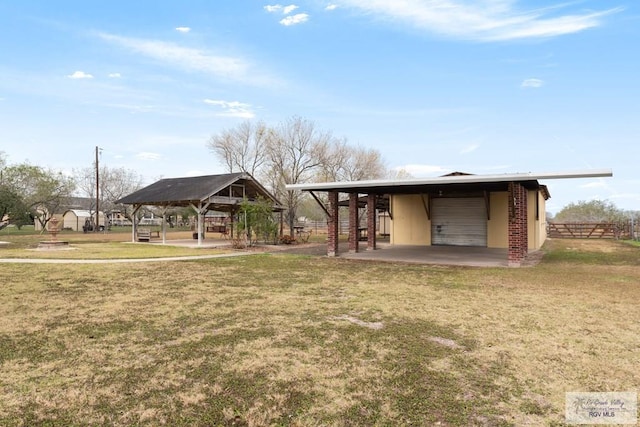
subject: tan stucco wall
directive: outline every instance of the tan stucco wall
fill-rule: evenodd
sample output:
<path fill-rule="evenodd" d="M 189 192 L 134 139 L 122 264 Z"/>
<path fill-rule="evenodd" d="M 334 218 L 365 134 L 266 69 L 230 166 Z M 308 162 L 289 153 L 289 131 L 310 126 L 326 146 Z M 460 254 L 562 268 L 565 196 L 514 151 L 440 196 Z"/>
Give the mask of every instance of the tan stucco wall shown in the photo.
<path fill-rule="evenodd" d="M 487 225 L 487 247 L 492 248 L 508 248 L 508 192 L 492 192 L 490 195 L 490 219 Z"/>
<path fill-rule="evenodd" d="M 421 195 L 397 195 L 391 197 L 391 211 L 393 218 L 390 222 L 390 244 L 405 245 L 431 245 L 431 223 L 426 214 Z M 490 219 L 487 224 L 487 248 L 508 248 L 508 227 L 509 221 L 508 192 L 490 192 Z M 528 194 L 527 204 L 528 226 L 528 250 L 540 249 L 546 238 L 546 202 L 542 194 L 532 189 Z M 539 218 L 536 221 L 536 196 L 538 198 Z"/>
<path fill-rule="evenodd" d="M 547 238 L 547 230 L 546 207 L 546 201 L 542 193 L 538 192 L 539 204 L 540 209 L 539 224 L 538 224 L 540 232 L 540 236 L 538 248 L 539 248 L 543 245 Z"/>
<path fill-rule="evenodd" d="M 530 190 L 528 193 L 527 203 L 528 219 L 528 250 L 535 250 L 540 248 L 546 239 L 546 202 L 542 194 L 535 190 Z M 536 197 L 538 200 L 538 219 L 536 219 Z"/>
<path fill-rule="evenodd" d="M 422 199 L 422 195 L 397 195 L 390 198 L 392 219 L 391 224 L 391 238 L 390 243 L 398 245 L 431 245 L 431 223 L 427 216 Z"/>

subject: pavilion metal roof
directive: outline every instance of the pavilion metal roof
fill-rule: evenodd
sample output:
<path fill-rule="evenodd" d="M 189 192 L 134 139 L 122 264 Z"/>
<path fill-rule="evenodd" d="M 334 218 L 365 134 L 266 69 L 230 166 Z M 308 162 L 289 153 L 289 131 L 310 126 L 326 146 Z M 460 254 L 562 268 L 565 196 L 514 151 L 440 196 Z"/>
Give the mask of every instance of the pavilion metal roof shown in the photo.
<path fill-rule="evenodd" d="M 276 198 L 248 173 L 234 173 L 189 177 L 170 178 L 162 179 L 152 184 L 126 196 L 116 201 L 116 203 L 125 204 L 160 206 L 187 206 L 216 199 L 216 207 L 219 208 L 226 204 L 231 205 L 237 205 L 238 199 L 228 197 L 228 203 L 224 203 L 224 194 L 219 194 L 234 184 L 242 184 L 251 189 L 252 194 L 258 195 L 272 201 L 275 209 L 281 209 L 281 204 Z"/>

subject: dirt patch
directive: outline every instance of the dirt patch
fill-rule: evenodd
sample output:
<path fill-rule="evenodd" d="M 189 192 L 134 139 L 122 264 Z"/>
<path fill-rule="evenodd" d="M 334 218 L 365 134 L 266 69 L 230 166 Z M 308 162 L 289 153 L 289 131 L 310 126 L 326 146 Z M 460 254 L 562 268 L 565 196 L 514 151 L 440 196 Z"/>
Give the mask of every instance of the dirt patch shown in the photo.
<path fill-rule="evenodd" d="M 607 253 L 611 253 L 620 250 L 620 242 L 610 239 L 554 239 L 552 243 L 564 246 L 569 250 L 576 251 L 583 251 Z"/>
<path fill-rule="evenodd" d="M 363 321 L 354 317 L 346 315 L 341 315 L 343 316 L 339 316 L 335 317 L 335 319 L 340 320 L 345 320 L 355 324 L 361 326 L 371 329 L 378 330 L 383 328 L 383 323 L 381 322 L 369 322 Z"/>
<path fill-rule="evenodd" d="M 464 348 L 453 340 L 434 336 L 427 338 L 431 341 L 442 345 L 450 348 L 459 349 Z"/>

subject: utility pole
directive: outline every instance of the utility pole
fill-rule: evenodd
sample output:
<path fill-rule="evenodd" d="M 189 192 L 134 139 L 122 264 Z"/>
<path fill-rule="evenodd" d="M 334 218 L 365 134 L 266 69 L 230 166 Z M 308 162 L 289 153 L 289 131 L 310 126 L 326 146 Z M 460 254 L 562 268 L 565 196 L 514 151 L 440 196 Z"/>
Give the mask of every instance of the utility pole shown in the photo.
<path fill-rule="evenodd" d="M 96 177 L 96 220 L 94 230 L 97 233 L 99 229 L 99 148 L 97 145 L 95 148 L 95 161 L 96 171 L 95 169 Z"/>

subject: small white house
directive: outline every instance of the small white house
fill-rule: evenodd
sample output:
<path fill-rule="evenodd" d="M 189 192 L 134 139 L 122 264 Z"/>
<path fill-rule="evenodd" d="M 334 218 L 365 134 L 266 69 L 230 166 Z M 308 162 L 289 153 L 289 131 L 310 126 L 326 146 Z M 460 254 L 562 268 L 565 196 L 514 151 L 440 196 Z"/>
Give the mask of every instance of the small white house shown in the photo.
<path fill-rule="evenodd" d="M 92 229 L 95 222 L 95 214 L 87 210 L 69 209 L 63 215 L 62 228 L 76 231 L 84 231 L 83 227 L 86 225 L 90 225 Z M 99 226 L 105 226 L 105 217 L 103 212 L 99 212 Z"/>

